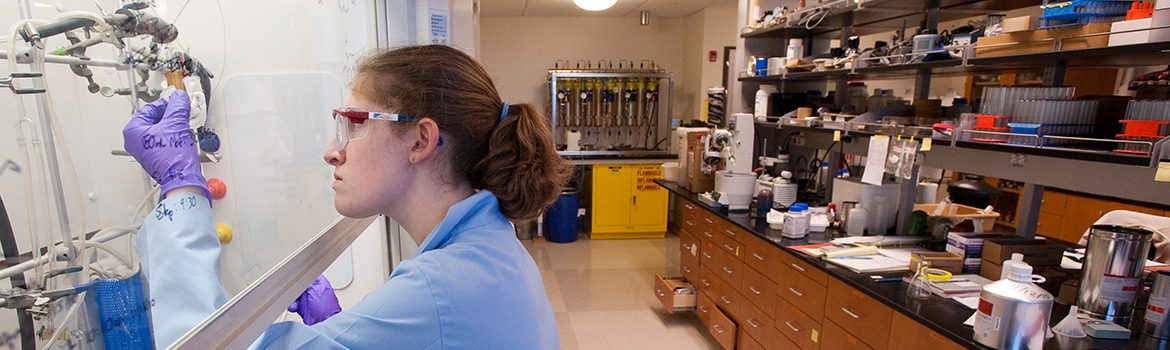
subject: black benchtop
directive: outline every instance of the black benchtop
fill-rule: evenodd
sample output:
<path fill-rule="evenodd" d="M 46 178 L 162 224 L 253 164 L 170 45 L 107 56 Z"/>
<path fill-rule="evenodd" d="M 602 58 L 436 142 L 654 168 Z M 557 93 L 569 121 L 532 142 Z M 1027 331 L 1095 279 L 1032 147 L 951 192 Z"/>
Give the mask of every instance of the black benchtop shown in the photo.
<path fill-rule="evenodd" d="M 662 180 L 654 181 L 678 197 L 691 202 L 757 236 L 809 264 L 817 267 L 832 277 L 864 293 L 912 319 L 966 347 L 976 349 L 991 349 L 974 341 L 972 328 L 962 324 L 974 311 L 954 300 L 933 296 L 926 300 L 913 299 L 905 294 L 908 284 L 895 282 L 877 283 L 870 278 L 871 274 L 860 274 L 789 248 L 795 246 L 827 242 L 835 231 L 831 227 L 824 233 L 811 233 L 805 238 L 796 240 L 782 237 L 779 231 L 771 229 L 762 217 L 758 221 L 754 210 L 744 213 L 729 213 L 725 208 L 715 209 L 699 201 L 698 195 L 675 183 Z M 1130 328 L 1133 336 L 1130 341 L 1120 340 L 1098 339 L 1090 337 L 1075 339 L 1057 336 L 1045 342 L 1044 349 L 1170 349 L 1170 341 L 1160 340 L 1142 335 L 1139 330 L 1140 321 L 1135 321 Z M 1054 303 L 1051 324 L 1055 325 L 1068 313 L 1069 305 Z M 908 276 L 909 272 L 881 272 L 882 277 Z M 1140 314 L 1133 316 L 1134 320 L 1141 320 Z"/>

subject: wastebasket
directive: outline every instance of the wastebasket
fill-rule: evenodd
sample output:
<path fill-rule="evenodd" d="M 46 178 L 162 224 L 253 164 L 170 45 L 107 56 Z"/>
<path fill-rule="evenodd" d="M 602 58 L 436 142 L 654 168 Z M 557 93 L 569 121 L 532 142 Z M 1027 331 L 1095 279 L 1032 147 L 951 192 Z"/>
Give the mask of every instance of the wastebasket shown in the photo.
<path fill-rule="evenodd" d="M 577 213 L 579 206 L 579 196 L 577 191 L 563 191 L 558 198 L 546 211 L 546 222 L 548 226 L 547 235 L 548 241 L 559 243 L 567 243 L 576 241 L 579 231 L 579 225 Z"/>

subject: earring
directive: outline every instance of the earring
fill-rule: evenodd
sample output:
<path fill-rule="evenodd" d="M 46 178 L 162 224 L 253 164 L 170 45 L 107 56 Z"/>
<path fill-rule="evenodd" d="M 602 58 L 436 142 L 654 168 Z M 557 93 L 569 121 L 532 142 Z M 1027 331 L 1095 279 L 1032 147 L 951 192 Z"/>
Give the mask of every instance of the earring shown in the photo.
<path fill-rule="evenodd" d="M 410 163 L 412 163 L 412 164 L 416 162 L 416 158 L 415 156 L 411 156 L 409 159 Z"/>

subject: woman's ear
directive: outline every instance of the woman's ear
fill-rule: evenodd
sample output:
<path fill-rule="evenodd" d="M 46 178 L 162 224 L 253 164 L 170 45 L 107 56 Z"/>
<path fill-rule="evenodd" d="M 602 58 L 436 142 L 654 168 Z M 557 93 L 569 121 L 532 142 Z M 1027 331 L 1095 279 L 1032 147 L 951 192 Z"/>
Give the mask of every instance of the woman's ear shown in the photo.
<path fill-rule="evenodd" d="M 414 143 L 410 150 L 409 159 L 412 164 L 417 164 L 433 156 L 440 142 L 440 133 L 437 124 L 433 119 L 427 118 L 423 118 L 416 123 L 416 128 L 412 131 L 414 134 Z"/>

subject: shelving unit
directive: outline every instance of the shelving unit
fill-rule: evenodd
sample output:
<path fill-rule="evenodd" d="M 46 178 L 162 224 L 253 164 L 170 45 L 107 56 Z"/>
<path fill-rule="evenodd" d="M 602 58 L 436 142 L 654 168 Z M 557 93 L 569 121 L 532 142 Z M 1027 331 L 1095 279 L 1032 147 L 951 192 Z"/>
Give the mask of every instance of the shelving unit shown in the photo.
<path fill-rule="evenodd" d="M 1019 212 L 1016 218 L 1016 235 L 1026 237 L 1034 237 L 1044 188 L 1051 187 L 1106 197 L 1120 198 L 1162 206 L 1170 206 L 1170 183 L 1154 181 L 1159 160 L 1170 153 L 1170 138 L 1153 143 L 1151 155 L 1131 155 L 1111 152 L 1105 149 L 1092 150 L 995 144 L 964 141 L 958 137 L 952 140 L 936 140 L 933 151 L 924 153 L 922 165 L 1025 182 L 1025 186 L 1019 190 Z M 738 78 L 734 89 L 744 105 L 751 105 L 758 84 L 778 84 L 781 90 L 832 81 L 842 90 L 848 80 L 904 78 L 915 79 L 915 98 L 927 98 L 931 77 L 981 74 L 1039 68 L 1044 70 L 1042 86 L 1063 86 L 1066 68 L 1119 68 L 1170 63 L 1170 42 L 1163 42 L 1071 50 L 1063 50 L 1063 41 L 1052 41 L 1054 51 L 992 57 L 976 57 L 909 64 L 809 72 L 794 72 L 781 75 Z M 761 57 L 781 55 L 789 38 L 806 38 L 806 50 L 822 45 L 830 39 L 888 31 L 902 27 L 902 23 L 915 28 L 919 22 L 934 30 L 939 22 L 1038 5 L 1040 1 L 946 1 L 874 0 L 839 9 L 830 15 L 816 28 L 769 28 L 743 34 L 738 50 L 743 57 L 754 56 Z M 777 126 L 801 132 L 806 136 L 806 147 L 827 147 L 831 142 L 832 130 L 822 132 L 814 128 Z M 864 154 L 865 148 L 846 144 L 845 153 Z M 846 132 L 856 136 L 853 141 L 867 140 L 870 133 Z M 1088 36 L 1109 35 L 1099 32 Z"/>

